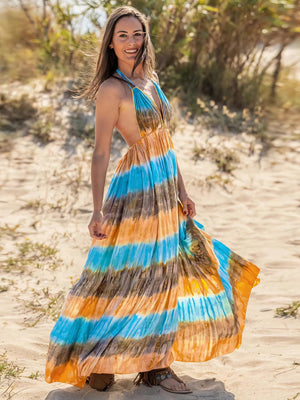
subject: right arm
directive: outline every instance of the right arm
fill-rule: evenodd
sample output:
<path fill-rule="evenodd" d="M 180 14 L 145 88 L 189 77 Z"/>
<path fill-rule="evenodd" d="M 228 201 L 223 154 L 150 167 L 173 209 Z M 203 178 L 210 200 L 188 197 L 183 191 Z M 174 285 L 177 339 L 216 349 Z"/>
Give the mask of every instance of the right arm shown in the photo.
<path fill-rule="evenodd" d="M 89 228 L 90 236 L 98 239 L 106 236 L 101 227 L 101 222 L 103 217 L 102 210 L 104 190 L 107 169 L 110 157 L 110 146 L 114 127 L 117 122 L 119 114 L 120 93 L 118 87 L 110 81 L 105 81 L 100 85 L 96 99 L 95 122 L 95 143 L 91 165 L 91 176 L 92 192 L 94 209 L 92 217 L 88 227 Z"/>

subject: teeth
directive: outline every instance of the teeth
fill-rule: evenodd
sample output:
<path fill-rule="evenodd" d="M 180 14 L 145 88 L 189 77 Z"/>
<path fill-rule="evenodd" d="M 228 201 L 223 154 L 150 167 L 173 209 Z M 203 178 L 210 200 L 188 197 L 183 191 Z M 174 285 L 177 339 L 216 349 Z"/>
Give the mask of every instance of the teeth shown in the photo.
<path fill-rule="evenodd" d="M 133 53 L 137 52 L 137 49 L 133 50 L 125 50 L 125 52 L 129 53 Z"/>

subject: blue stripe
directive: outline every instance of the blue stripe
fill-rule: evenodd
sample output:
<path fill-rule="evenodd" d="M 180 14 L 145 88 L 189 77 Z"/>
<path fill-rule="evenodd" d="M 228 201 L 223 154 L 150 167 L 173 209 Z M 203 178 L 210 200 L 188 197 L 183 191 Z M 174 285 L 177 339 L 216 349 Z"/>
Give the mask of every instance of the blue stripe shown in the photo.
<path fill-rule="evenodd" d="M 139 165 L 133 165 L 128 171 L 116 173 L 112 178 L 106 195 L 106 199 L 110 197 L 120 198 L 126 196 L 130 193 L 134 193 L 148 190 L 171 179 L 174 179 L 177 175 L 177 167 L 175 154 L 172 148 L 163 156 L 153 157 L 146 163 Z"/>
<path fill-rule="evenodd" d="M 229 298 L 232 303 L 234 301 L 233 296 L 232 287 L 230 282 L 230 278 L 228 273 L 230 257 L 232 250 L 226 246 L 226 245 L 214 238 L 212 240 L 213 249 L 214 253 L 217 258 L 219 262 L 219 267 L 218 271 L 224 288 L 226 292 L 227 297 Z"/>
<path fill-rule="evenodd" d="M 179 321 L 183 322 L 209 321 L 214 320 L 221 319 L 228 316 L 233 314 L 230 304 L 225 291 L 223 291 L 215 296 L 215 294 L 207 296 L 179 297 L 178 300 L 178 305 Z"/>
<path fill-rule="evenodd" d="M 192 255 L 191 249 L 192 241 L 195 240 L 191 235 L 187 235 L 186 224 L 187 220 L 184 220 L 179 226 L 179 235 L 180 251 L 188 256 Z M 197 227 L 204 231 L 204 226 L 194 219 L 193 220 L 193 221 Z"/>
<path fill-rule="evenodd" d="M 175 309 L 163 311 L 161 314 L 153 313 L 146 316 L 135 314 L 135 315 L 118 318 L 103 315 L 99 320 L 91 320 L 81 317 L 74 320 L 61 315 L 57 321 L 50 335 L 51 341 L 62 345 L 70 345 L 74 343 L 84 344 L 88 341 L 93 341 L 106 340 L 115 337 L 120 337 L 137 340 L 152 335 L 162 335 L 177 331 L 178 323 L 178 312 L 176 307 Z"/>
<path fill-rule="evenodd" d="M 219 267 L 218 270 L 221 281 L 227 297 L 233 304 L 233 300 L 234 302 L 232 288 L 228 272 L 229 266 L 230 255 L 232 251 L 224 244 L 216 239 L 212 237 L 212 244 L 214 253 L 219 263 Z M 183 223 L 179 225 L 179 234 L 180 252 L 184 253 L 188 256 L 192 255 L 191 249 L 192 241 L 195 240 L 191 235 L 187 235 L 186 226 L 186 220 Z M 193 221 L 197 227 L 204 231 L 204 226 L 194 219 Z"/>
<path fill-rule="evenodd" d="M 96 245 L 90 248 L 84 268 L 88 268 L 94 271 L 106 272 L 109 267 L 116 271 L 123 270 L 124 268 L 141 267 L 144 269 L 155 263 L 165 263 L 178 256 L 179 239 L 179 235 L 177 232 L 174 234 L 166 237 L 160 241 L 155 240 L 149 243 L 139 242 L 141 243 L 129 243 L 121 246 L 117 245 L 105 246 L 100 246 Z"/>
<path fill-rule="evenodd" d="M 148 112 L 149 114 L 151 111 L 151 109 L 154 109 L 156 113 L 157 111 L 157 110 L 149 98 L 138 88 L 133 88 L 134 100 L 136 111 L 142 114 L 142 115 Z"/>
<path fill-rule="evenodd" d="M 192 239 L 190 235 L 187 235 L 187 231 L 186 226 L 187 221 L 186 219 L 180 224 L 179 225 L 179 240 L 180 248 L 179 250 L 181 254 L 183 254 L 188 257 L 189 256 L 193 255 L 192 254 L 191 250 L 190 250 L 192 242 Z"/>
<path fill-rule="evenodd" d="M 205 231 L 204 225 L 203 225 L 194 219 L 193 220 L 193 221 L 197 227 L 204 231 Z"/>

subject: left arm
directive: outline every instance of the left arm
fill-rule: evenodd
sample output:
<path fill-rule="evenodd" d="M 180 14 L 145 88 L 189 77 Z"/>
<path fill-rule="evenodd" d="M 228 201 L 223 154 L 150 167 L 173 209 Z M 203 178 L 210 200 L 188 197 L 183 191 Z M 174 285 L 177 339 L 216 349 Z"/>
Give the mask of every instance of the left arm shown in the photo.
<path fill-rule="evenodd" d="M 183 180 L 177 159 L 176 159 L 178 175 L 178 186 L 179 198 L 183 206 L 183 213 L 188 216 L 192 218 L 196 215 L 195 204 L 190 198 L 187 194 Z"/>
<path fill-rule="evenodd" d="M 195 204 L 190 198 L 187 194 L 183 180 L 179 167 L 177 159 L 176 160 L 178 175 L 178 190 L 179 198 L 182 204 L 183 208 L 183 213 L 188 216 L 192 218 L 196 215 L 195 206 Z M 157 73 L 153 70 L 153 74 L 159 84 L 159 79 Z"/>

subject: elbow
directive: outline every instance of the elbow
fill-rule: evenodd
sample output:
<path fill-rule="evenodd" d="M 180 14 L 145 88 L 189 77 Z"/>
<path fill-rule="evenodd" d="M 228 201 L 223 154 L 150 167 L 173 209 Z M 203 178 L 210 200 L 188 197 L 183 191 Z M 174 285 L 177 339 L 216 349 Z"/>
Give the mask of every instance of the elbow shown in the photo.
<path fill-rule="evenodd" d="M 103 163 L 108 164 L 110 157 L 110 153 L 109 151 L 97 150 L 95 149 L 93 152 L 92 157 L 92 161 L 95 162 L 99 162 Z"/>

